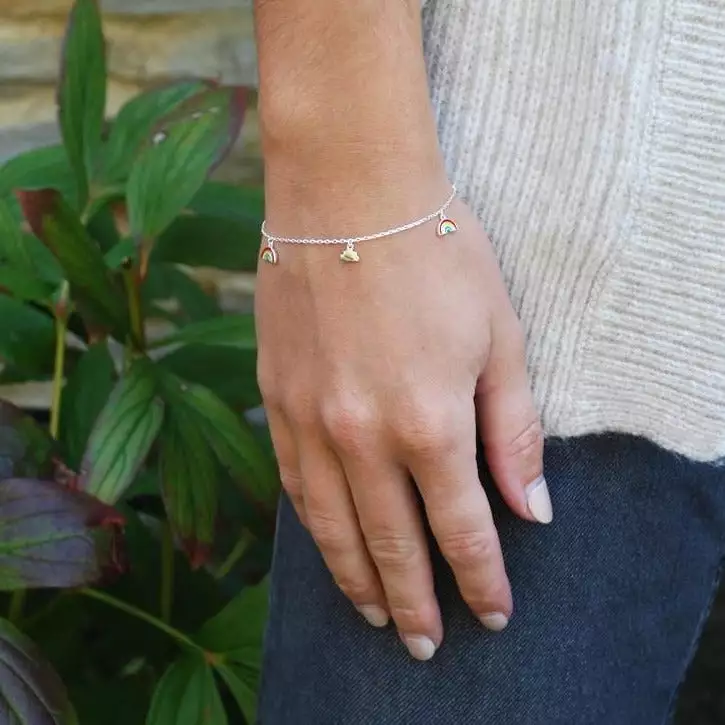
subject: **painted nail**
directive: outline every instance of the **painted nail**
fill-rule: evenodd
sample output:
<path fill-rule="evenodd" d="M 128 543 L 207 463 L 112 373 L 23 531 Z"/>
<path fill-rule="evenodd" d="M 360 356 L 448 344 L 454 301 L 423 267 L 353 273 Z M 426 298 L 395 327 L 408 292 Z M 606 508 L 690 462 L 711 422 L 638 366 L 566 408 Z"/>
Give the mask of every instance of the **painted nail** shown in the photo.
<path fill-rule="evenodd" d="M 359 612 L 367 621 L 372 626 L 378 628 L 386 627 L 389 621 L 389 616 L 387 612 L 380 607 L 373 605 L 362 605 L 356 607 Z"/>
<path fill-rule="evenodd" d="M 495 632 L 499 632 L 506 628 L 509 620 L 507 616 L 501 613 L 491 613 L 480 616 L 481 623 L 488 629 Z"/>
<path fill-rule="evenodd" d="M 547 485 L 544 477 L 540 476 L 525 488 L 528 508 L 533 517 L 539 522 L 543 524 L 548 524 L 552 522 L 553 518 L 553 513 L 551 501 Z"/>
<path fill-rule="evenodd" d="M 402 638 L 408 649 L 412 657 L 420 661 L 426 661 L 431 659 L 435 653 L 436 647 L 432 640 L 427 637 L 418 635 L 403 635 Z"/>

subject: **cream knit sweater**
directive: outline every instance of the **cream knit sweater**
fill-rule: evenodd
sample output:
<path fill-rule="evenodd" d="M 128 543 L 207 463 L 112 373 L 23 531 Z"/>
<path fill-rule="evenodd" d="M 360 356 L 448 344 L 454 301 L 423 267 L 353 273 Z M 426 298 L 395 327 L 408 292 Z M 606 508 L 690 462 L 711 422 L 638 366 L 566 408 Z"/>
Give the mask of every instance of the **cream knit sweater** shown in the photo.
<path fill-rule="evenodd" d="M 694 459 L 713 460 L 725 456 L 725 0 L 427 0 L 424 12 L 425 45 L 432 95 L 449 173 L 492 237 L 514 304 L 527 331 L 533 385 L 547 434 L 569 436 L 602 431 L 623 431 L 644 436 Z"/>

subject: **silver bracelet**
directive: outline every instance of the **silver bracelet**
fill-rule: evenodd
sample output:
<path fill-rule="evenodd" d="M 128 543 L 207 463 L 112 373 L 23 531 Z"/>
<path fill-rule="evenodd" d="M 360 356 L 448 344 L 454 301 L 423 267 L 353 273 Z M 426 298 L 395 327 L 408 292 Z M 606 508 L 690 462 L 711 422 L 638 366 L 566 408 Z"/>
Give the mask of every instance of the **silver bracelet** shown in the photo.
<path fill-rule="evenodd" d="M 343 245 L 346 247 L 339 256 L 342 261 L 348 263 L 356 263 L 360 261 L 360 257 L 354 246 L 359 243 L 389 237 L 421 226 L 437 218 L 438 220 L 437 233 L 440 238 L 459 231 L 455 221 L 447 216 L 447 211 L 455 199 L 457 191 L 453 185 L 451 193 L 443 205 L 436 211 L 412 222 L 381 232 L 369 235 L 349 238 L 297 238 L 281 237 L 270 234 L 266 227 L 266 221 L 262 222 L 261 233 L 264 243 L 260 255 L 262 260 L 273 265 L 279 263 L 279 255 L 276 244 L 321 245 Z"/>

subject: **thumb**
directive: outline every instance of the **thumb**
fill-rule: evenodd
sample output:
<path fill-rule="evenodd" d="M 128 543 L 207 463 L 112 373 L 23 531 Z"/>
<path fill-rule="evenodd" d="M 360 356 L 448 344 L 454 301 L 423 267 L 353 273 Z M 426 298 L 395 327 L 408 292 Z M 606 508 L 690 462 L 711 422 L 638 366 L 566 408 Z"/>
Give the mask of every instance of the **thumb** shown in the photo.
<path fill-rule="evenodd" d="M 523 337 L 518 320 L 493 333 L 489 358 L 485 369 L 478 382 L 476 393 L 476 407 L 486 460 L 494 480 L 505 501 L 514 512 L 523 518 L 547 524 L 553 520 L 552 505 L 543 472 L 543 432 L 539 416 L 534 403 L 527 373 Z"/>

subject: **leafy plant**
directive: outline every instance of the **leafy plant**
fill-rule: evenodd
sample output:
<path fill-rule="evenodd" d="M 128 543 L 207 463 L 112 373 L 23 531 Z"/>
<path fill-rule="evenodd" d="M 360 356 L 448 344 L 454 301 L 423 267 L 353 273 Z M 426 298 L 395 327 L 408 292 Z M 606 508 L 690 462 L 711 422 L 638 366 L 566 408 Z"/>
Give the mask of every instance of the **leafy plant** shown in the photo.
<path fill-rule="evenodd" d="M 0 620 L 0 721 L 20 725 L 117 724 L 191 725 L 253 722 L 266 603 L 266 583 L 278 483 L 267 434 L 247 423 L 246 410 L 257 405 L 254 322 L 249 315 L 225 315 L 188 272 L 189 265 L 250 269 L 255 265 L 262 200 L 260 192 L 208 180 L 237 138 L 244 118 L 246 90 L 197 79 L 174 83 L 134 97 L 111 122 L 105 119 L 106 67 L 101 18 L 96 0 L 76 0 L 69 17 L 58 87 L 58 110 L 62 144 L 24 153 L 0 167 L 0 383 L 48 380 L 53 391 L 48 422 L 0 400 L 0 593 L 9 614 Z M 152 317 L 172 326 L 166 337 L 148 337 Z"/>

